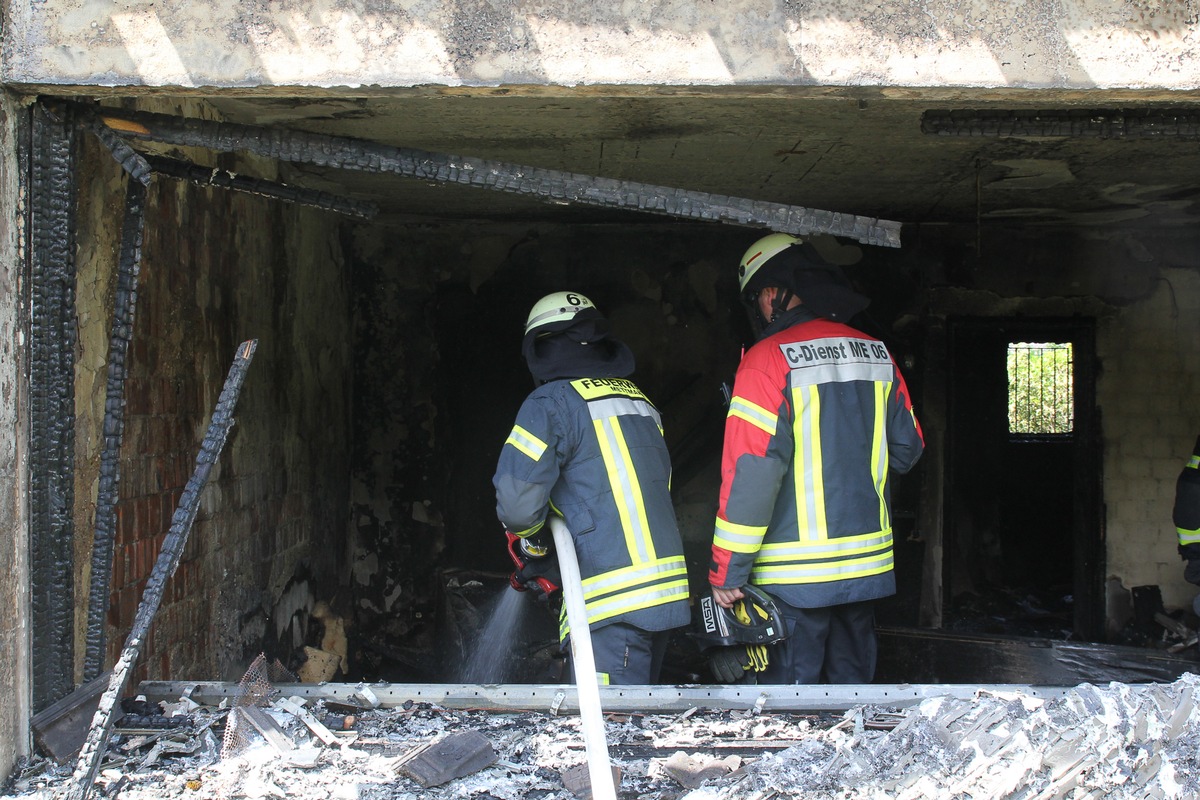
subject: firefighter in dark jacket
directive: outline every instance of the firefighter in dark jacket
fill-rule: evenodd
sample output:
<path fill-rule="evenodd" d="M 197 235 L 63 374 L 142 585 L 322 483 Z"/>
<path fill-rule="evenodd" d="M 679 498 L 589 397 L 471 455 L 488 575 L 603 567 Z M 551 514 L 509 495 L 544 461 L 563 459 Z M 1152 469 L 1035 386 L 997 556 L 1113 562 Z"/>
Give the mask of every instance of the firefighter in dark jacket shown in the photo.
<path fill-rule="evenodd" d="M 670 630 L 689 623 L 688 585 L 683 548 L 669 491 L 671 468 L 659 413 L 629 377 L 636 365 L 631 350 L 609 334 L 608 323 L 587 297 L 570 291 L 546 295 L 533 306 L 526 324 L 522 352 L 537 385 L 521 406 L 511 432 L 502 449 L 494 481 L 498 517 L 510 533 L 529 538 L 540 533 L 550 512 L 561 516 L 571 533 L 578 559 L 596 667 L 601 683 L 645 685 L 657 682 Z M 565 612 L 561 622 L 564 644 L 569 633 Z"/>
<path fill-rule="evenodd" d="M 902 375 L 884 344 L 844 323 L 867 306 L 867 299 L 854 292 L 838 267 L 825 261 L 811 245 L 786 234 L 771 234 L 755 242 L 744 255 L 739 270 L 740 287 L 760 337 L 738 366 L 725 430 L 721 485 L 709 577 L 717 603 L 728 608 L 743 595 L 739 587 L 752 582 L 778 601 L 787 629 L 786 639 L 770 647 L 768 666 L 758 677 L 760 684 L 870 683 L 877 661 L 873 602 L 895 594 L 889 472 L 909 472 L 923 451 L 923 437 Z"/>
<path fill-rule="evenodd" d="M 1173 522 L 1176 527 L 1179 553 L 1186 562 L 1184 577 L 1190 583 L 1200 586 L 1200 436 L 1195 443 L 1193 452 L 1177 479 L 1173 511 Z M 1193 603 L 1194 609 L 1200 616 L 1200 595 Z"/>

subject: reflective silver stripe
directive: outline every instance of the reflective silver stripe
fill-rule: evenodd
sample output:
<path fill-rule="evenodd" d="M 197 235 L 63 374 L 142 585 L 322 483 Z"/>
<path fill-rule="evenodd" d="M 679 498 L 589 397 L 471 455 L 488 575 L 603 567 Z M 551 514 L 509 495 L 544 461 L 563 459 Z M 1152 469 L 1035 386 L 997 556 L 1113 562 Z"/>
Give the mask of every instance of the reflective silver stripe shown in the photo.
<path fill-rule="evenodd" d="M 648 402 L 626 398 L 614 397 L 598 400 L 588 401 L 589 412 L 593 421 L 610 417 L 636 415 L 648 417 L 654 420 L 657 426 L 661 429 L 661 417 L 658 411 Z"/>
<path fill-rule="evenodd" d="M 737 525 L 718 518 L 715 525 L 714 538 L 733 544 L 740 545 L 757 546 L 762 542 L 768 526 L 751 526 Z"/>
<path fill-rule="evenodd" d="M 667 558 L 648 564 L 642 564 L 610 571 L 582 581 L 585 597 L 599 595 L 626 585 L 643 584 L 668 577 L 673 573 L 681 571 L 686 572 L 686 560 L 681 556 Z"/>
<path fill-rule="evenodd" d="M 774 434 L 778 424 L 778 415 L 768 412 L 760 406 L 740 397 L 733 397 L 730 403 L 729 414 L 743 418 L 770 434 Z"/>
<path fill-rule="evenodd" d="M 1178 540 L 1180 544 L 1189 544 L 1200 543 L 1200 529 L 1196 530 L 1189 530 L 1177 528 Z"/>
<path fill-rule="evenodd" d="M 892 533 L 888 531 L 865 538 L 830 539 L 808 544 L 801 543 L 765 544 L 760 552 L 760 560 L 772 560 L 789 558 L 808 559 L 828 558 L 852 551 L 867 551 L 893 545 Z"/>
<path fill-rule="evenodd" d="M 854 381 L 885 381 L 891 378 L 892 366 L 889 354 L 882 342 L 854 337 L 827 337 L 817 339 L 779 344 L 779 349 L 792 372 L 800 374 L 794 378 L 796 385 Z"/>
<path fill-rule="evenodd" d="M 753 570 L 753 576 L 758 582 L 769 583 L 785 583 L 824 578 L 846 578 L 881 572 L 893 568 L 894 562 L 893 554 L 890 550 L 886 553 L 872 558 L 818 564 L 820 565 L 756 564 Z"/>
<path fill-rule="evenodd" d="M 864 363 L 832 363 L 793 368 L 795 385 L 809 385 L 860 381 L 877 382 L 890 380 L 894 374 L 890 364 Z"/>

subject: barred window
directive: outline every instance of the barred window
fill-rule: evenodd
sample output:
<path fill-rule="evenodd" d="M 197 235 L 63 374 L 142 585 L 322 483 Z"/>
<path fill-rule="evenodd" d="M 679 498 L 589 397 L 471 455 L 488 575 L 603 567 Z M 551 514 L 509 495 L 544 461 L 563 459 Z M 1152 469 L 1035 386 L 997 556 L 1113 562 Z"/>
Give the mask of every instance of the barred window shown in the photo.
<path fill-rule="evenodd" d="M 1073 433 L 1074 411 L 1074 396 L 1073 349 L 1071 343 L 1041 343 L 1017 342 L 1008 344 L 1007 364 L 1009 433 L 1018 436 L 1053 436 Z"/>

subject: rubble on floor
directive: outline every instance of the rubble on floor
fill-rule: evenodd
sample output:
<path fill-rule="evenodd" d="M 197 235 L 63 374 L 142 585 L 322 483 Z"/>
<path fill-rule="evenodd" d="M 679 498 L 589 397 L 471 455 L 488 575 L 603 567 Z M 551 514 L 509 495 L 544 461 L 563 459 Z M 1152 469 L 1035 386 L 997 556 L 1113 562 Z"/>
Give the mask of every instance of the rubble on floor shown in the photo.
<path fill-rule="evenodd" d="M 1045 701 L 1021 693 L 978 692 L 974 698 L 935 697 L 906 708 L 854 707 L 841 716 L 695 709 L 675 714 L 608 714 L 605 721 L 611 759 L 620 772 L 619 797 L 634 800 L 768 800 L 775 797 L 896 798 L 955 797 L 988 798 L 1179 798 L 1200 796 L 1200 677 L 1188 673 L 1172 683 L 1081 685 Z M 266 737 L 244 725 L 235 737 L 224 734 L 231 710 L 181 703 L 163 711 L 188 715 L 189 725 L 114 732 L 92 797 L 149 798 L 310 798 L 324 800 L 467 800 L 569 800 L 563 776 L 584 762 L 585 750 L 578 717 L 536 712 L 508 713 L 447 709 L 428 703 L 353 711 L 319 700 L 300 710 L 296 699 L 274 697 L 263 701 L 259 724 L 283 734 Z M 71 766 L 33 758 L 10 779 L 5 797 L 59 797 L 71 784 Z"/>

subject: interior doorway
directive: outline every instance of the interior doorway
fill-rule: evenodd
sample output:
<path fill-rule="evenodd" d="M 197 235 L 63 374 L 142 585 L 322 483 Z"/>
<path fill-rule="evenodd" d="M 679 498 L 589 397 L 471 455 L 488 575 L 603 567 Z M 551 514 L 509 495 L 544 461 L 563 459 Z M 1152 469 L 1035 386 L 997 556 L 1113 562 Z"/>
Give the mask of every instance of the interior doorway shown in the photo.
<path fill-rule="evenodd" d="M 946 490 L 945 626 L 951 630 L 1096 641 L 1103 636 L 1102 576 L 1104 556 L 1100 488 L 1101 452 L 1095 431 L 1094 324 L 1085 319 L 966 318 L 949 320 L 949 415 Z"/>

